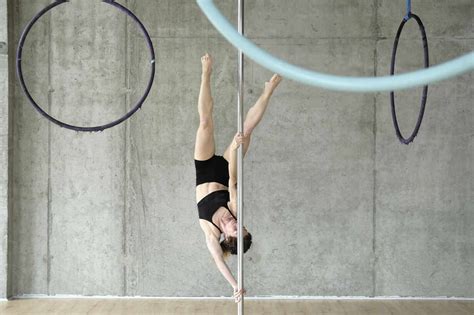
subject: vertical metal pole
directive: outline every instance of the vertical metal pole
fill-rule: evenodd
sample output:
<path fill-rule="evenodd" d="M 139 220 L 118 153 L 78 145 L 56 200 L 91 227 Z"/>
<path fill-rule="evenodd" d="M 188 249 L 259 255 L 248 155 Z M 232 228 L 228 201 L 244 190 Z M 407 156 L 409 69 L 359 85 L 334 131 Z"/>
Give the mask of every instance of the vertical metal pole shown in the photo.
<path fill-rule="evenodd" d="M 243 235 L 242 230 L 244 217 L 243 212 L 244 207 L 243 206 L 243 145 L 238 147 L 237 180 L 237 207 L 238 215 L 237 213 L 238 229 L 238 290 L 244 289 L 243 254 Z M 243 133 L 243 80 L 244 76 L 243 67 L 243 54 L 240 49 L 238 52 L 238 63 L 239 67 L 238 72 L 239 76 L 238 91 L 238 132 Z M 238 32 L 243 35 L 244 33 L 243 25 L 244 13 L 244 0 L 238 0 Z M 238 315 L 244 315 L 244 298 L 243 295 L 238 305 Z"/>

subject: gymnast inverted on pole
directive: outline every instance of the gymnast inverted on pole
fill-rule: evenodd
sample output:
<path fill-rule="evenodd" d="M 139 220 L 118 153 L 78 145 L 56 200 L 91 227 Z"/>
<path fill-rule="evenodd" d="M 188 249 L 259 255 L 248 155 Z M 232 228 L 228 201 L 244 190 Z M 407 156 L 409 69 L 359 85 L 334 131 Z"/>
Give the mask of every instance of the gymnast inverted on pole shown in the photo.
<path fill-rule="evenodd" d="M 274 90 L 281 81 L 280 75 L 273 75 L 269 82 L 265 83 L 264 91 L 255 104 L 248 111 L 244 123 L 243 134 L 237 133 L 222 156 L 215 155 L 215 150 L 213 116 L 213 102 L 211 94 L 210 83 L 212 68 L 212 59 L 208 53 L 201 58 L 202 68 L 202 74 L 198 106 L 200 122 L 196 137 L 194 156 L 196 171 L 196 200 L 198 208 L 200 226 L 204 232 L 207 246 L 219 270 L 234 289 L 234 297 L 236 302 L 240 301 L 241 297 L 245 292 L 244 288 L 238 292 L 237 282 L 223 259 L 230 254 L 237 255 L 237 208 L 236 201 L 237 167 L 237 149 L 242 143 L 244 156 L 248 149 L 252 132 L 261 120 Z M 252 242 L 252 235 L 244 227 L 244 253 L 248 250 Z"/>

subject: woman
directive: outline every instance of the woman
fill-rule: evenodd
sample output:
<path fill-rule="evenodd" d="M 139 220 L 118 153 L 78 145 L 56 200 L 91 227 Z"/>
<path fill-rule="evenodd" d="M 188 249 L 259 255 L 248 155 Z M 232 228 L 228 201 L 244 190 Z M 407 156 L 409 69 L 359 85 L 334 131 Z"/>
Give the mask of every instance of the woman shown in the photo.
<path fill-rule="evenodd" d="M 202 68 L 202 74 L 198 106 L 200 122 L 196 137 L 194 157 L 196 170 L 196 199 L 200 221 L 200 225 L 205 234 L 207 246 L 219 270 L 225 278 L 233 287 L 235 301 L 239 302 L 245 290 L 238 291 L 237 283 L 225 262 L 223 258 L 229 254 L 237 254 L 237 223 L 236 219 L 237 213 L 236 203 L 237 163 L 237 148 L 243 143 L 243 155 L 248 150 L 251 134 L 254 129 L 261 120 L 273 92 L 281 80 L 280 76 L 274 75 L 269 82 L 265 83 L 264 91 L 254 106 L 249 109 L 244 123 L 243 134 L 236 134 L 232 142 L 226 150 L 223 156 L 215 156 L 215 149 L 212 112 L 213 108 L 210 86 L 210 79 L 212 68 L 212 58 L 207 54 L 201 58 Z M 244 253 L 250 247 L 252 240 L 251 234 L 243 227 L 244 239 Z"/>

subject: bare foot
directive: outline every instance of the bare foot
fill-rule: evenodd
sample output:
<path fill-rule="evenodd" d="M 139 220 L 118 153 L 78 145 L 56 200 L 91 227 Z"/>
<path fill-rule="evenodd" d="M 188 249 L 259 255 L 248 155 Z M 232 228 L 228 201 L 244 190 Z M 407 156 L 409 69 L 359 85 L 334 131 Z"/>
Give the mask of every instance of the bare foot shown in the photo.
<path fill-rule="evenodd" d="M 210 75 L 212 71 L 212 60 L 211 56 L 207 53 L 205 55 L 201 57 L 202 69 L 202 74 L 205 75 L 210 76 Z"/>
<path fill-rule="evenodd" d="M 275 89 L 279 84 L 282 80 L 282 78 L 280 75 L 276 74 L 274 74 L 270 80 L 268 81 L 270 82 L 265 82 L 265 86 L 264 93 L 268 95 L 271 95 Z"/>

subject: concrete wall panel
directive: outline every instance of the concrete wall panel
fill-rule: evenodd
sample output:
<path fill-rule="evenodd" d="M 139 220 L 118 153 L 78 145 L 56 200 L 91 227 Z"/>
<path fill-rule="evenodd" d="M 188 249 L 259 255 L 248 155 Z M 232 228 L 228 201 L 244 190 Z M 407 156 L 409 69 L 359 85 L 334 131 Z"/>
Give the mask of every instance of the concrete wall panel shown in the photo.
<path fill-rule="evenodd" d="M 51 211 L 50 225 L 51 277 L 52 294 L 63 293 L 90 295 L 100 292 L 106 295 L 123 295 L 122 229 L 124 194 L 124 124 L 100 133 L 79 133 L 51 125 L 51 153 L 50 167 L 51 193 L 50 197 Z M 51 111 L 55 117 L 79 125 L 105 124 L 125 114 L 125 94 L 126 50 L 125 15 L 104 3 L 95 2 L 74 1 L 63 6 L 52 14 L 51 50 Z"/>
<path fill-rule="evenodd" d="M 48 136 L 48 123 L 30 104 L 22 92 L 17 80 L 14 80 L 13 111 L 12 146 L 11 165 L 13 169 L 12 188 L 12 209 L 11 224 L 14 228 L 9 231 L 10 255 L 10 271 L 11 295 L 18 295 L 27 293 L 48 294 L 48 195 L 49 191 Z M 35 24 L 24 46 L 22 63 L 26 83 L 35 99 L 41 104 L 48 104 L 48 83 L 46 79 L 48 72 L 48 51 L 49 39 L 46 35 L 50 24 L 49 16 Z M 47 1 L 38 1 L 33 4 L 24 2 L 12 2 L 15 22 L 13 36 L 17 41 L 24 26 L 38 11 L 46 5 Z M 9 62 L 14 62 L 12 55 Z M 9 75 L 16 76 L 13 72 Z"/>
<path fill-rule="evenodd" d="M 437 296 L 472 296 L 474 277 L 471 257 L 474 234 L 468 227 L 473 218 L 473 178 L 474 166 L 472 160 L 473 151 L 472 130 L 474 119 L 472 104 L 472 73 L 429 86 L 428 99 L 423 124 L 413 144 L 402 146 L 395 139 L 390 113 L 387 109 L 389 102 L 388 95 L 380 95 L 377 99 L 377 200 L 376 204 L 377 234 L 377 292 L 381 295 L 399 295 L 416 296 L 420 295 Z M 407 136 L 414 127 L 419 108 L 420 89 L 397 92 L 398 114 L 403 131 Z M 433 39 L 430 46 L 431 52 L 435 59 L 449 59 L 473 48 L 472 40 L 449 40 Z M 378 46 L 379 65 L 387 63 L 389 55 L 379 53 L 390 50 L 391 42 L 379 41 Z M 408 70 L 420 66 L 406 53 L 400 57 L 400 64 Z M 400 49 L 408 52 L 414 43 L 412 39 L 401 43 Z"/>
<path fill-rule="evenodd" d="M 245 3 L 245 20 L 246 24 L 245 33 L 251 37 L 264 38 L 369 38 L 374 35 L 374 28 L 373 26 L 375 18 L 374 9 L 375 2 L 370 0 L 350 2 L 325 0 L 321 1 L 302 0 L 284 3 L 280 1 L 263 0 L 261 1 L 250 1 Z"/>
<path fill-rule="evenodd" d="M 8 273 L 7 269 L 8 231 L 8 145 L 9 108 L 8 89 L 9 85 L 8 60 L 8 32 L 7 5 L 6 1 L 0 1 L 0 299 L 5 298 L 7 294 L 7 281 Z"/>
<path fill-rule="evenodd" d="M 183 38 L 153 38 L 156 46 L 160 48 L 157 58 L 157 69 L 156 86 L 144 108 L 130 124 L 129 161 L 128 214 L 127 246 L 131 264 L 127 267 L 127 293 L 131 295 L 154 295 L 173 296 L 200 296 L 205 291 L 219 294 L 216 286 L 224 284 L 221 279 L 206 281 L 214 273 L 211 256 L 207 253 L 196 255 L 196 251 L 201 252 L 206 249 L 203 235 L 197 223 L 198 217 L 194 194 L 195 181 L 193 155 L 195 135 L 199 122 L 197 111 L 197 98 L 199 91 L 200 69 L 200 56 L 208 50 L 214 57 L 213 84 L 216 154 L 222 154 L 232 137 L 234 131 L 235 69 L 236 56 L 231 46 L 222 40 L 213 38 L 207 40 Z M 132 62 L 132 76 L 136 82 L 143 82 L 148 75 L 148 69 L 143 66 L 148 57 L 147 52 L 140 49 Z M 198 276 L 198 280 L 188 283 L 188 278 Z M 142 90 L 132 85 L 132 90 Z"/>
<path fill-rule="evenodd" d="M 152 37 L 180 37 L 193 38 L 200 37 L 204 38 L 213 37 L 217 37 L 221 38 L 219 34 L 207 19 L 201 12 L 198 5 L 195 1 L 181 0 L 162 0 L 158 1 L 148 0 L 143 0 L 139 1 L 129 1 L 129 7 L 133 9 L 147 27 Z M 235 21 L 236 2 L 230 1 L 221 1 L 216 3 L 223 14 L 227 16 L 231 21 Z"/>

